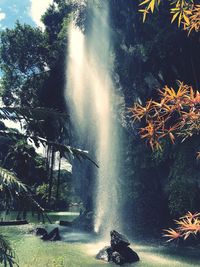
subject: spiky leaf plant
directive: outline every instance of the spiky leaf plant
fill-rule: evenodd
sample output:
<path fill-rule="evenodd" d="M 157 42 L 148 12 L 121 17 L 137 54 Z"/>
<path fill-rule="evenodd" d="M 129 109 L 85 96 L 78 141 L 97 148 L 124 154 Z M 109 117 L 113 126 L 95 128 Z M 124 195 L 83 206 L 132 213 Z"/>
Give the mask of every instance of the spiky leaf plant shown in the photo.
<path fill-rule="evenodd" d="M 195 237 L 200 234 L 200 213 L 196 213 L 192 214 L 191 212 L 187 212 L 187 214 L 177 220 L 175 220 L 175 224 L 177 225 L 176 229 L 165 229 L 164 232 L 163 237 L 168 238 L 167 242 L 176 241 L 180 239 L 181 237 L 183 240 L 187 240 L 190 236 L 194 236 Z"/>
<path fill-rule="evenodd" d="M 144 125 L 140 130 L 140 134 L 142 139 L 146 139 L 150 145 L 152 149 L 162 149 L 161 143 L 163 139 L 169 139 L 173 144 L 178 138 L 182 142 L 188 138 L 194 135 L 198 135 L 200 132 L 200 93 L 182 82 L 178 82 L 178 89 L 177 91 L 173 88 L 166 86 L 163 89 L 159 90 L 160 97 L 158 101 L 149 100 L 143 105 L 136 103 L 134 105 L 130 110 L 132 117 L 133 121 L 143 121 Z"/>
<path fill-rule="evenodd" d="M 169 0 L 170 4 L 170 7 L 169 12 L 171 15 L 171 23 L 177 21 L 178 27 L 182 26 L 184 30 L 188 31 L 188 35 L 189 34 L 193 31 L 194 31 L 198 32 L 200 28 L 200 6 L 198 1 L 192 0 Z M 145 0 L 140 2 L 139 6 L 139 10 L 143 15 L 143 21 L 144 23 L 146 19 L 148 14 L 153 13 L 154 13 L 156 9 L 157 11 L 161 5 L 165 0 Z"/>

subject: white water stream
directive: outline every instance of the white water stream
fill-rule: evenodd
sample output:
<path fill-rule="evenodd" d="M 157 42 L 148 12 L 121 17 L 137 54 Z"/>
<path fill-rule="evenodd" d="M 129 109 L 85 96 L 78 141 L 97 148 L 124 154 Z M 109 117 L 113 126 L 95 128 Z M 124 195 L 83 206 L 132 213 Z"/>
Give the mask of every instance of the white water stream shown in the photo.
<path fill-rule="evenodd" d="M 118 135 L 117 124 L 113 115 L 115 111 L 115 94 L 111 76 L 111 72 L 113 67 L 112 50 L 109 27 L 109 9 L 106 1 L 101 0 L 98 6 L 93 4 L 90 11 L 90 15 L 91 19 L 89 29 L 85 35 L 72 23 L 69 32 L 69 43 L 67 59 L 67 79 L 66 96 L 67 102 L 70 106 L 70 112 L 74 126 L 81 137 L 83 142 L 87 143 L 95 152 L 96 160 L 99 166 L 96 177 L 95 222 L 94 228 L 95 232 L 101 232 L 101 234 L 108 236 L 108 232 L 113 229 L 121 230 L 121 223 L 119 217 L 119 192 L 118 183 L 120 162 L 119 161 L 119 155 L 120 141 Z"/>

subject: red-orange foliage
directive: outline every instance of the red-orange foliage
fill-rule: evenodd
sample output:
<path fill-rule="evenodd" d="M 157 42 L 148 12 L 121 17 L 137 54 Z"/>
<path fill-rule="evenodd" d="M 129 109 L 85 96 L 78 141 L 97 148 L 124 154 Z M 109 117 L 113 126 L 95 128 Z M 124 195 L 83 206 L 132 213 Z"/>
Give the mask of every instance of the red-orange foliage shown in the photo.
<path fill-rule="evenodd" d="M 200 213 L 196 213 L 192 214 L 193 213 L 189 212 L 184 216 L 180 218 L 181 219 L 175 221 L 177 227 L 175 230 L 170 228 L 171 229 L 164 230 L 165 234 L 163 234 L 163 237 L 167 237 L 168 238 L 167 242 L 174 241 L 179 239 L 182 238 L 185 240 L 191 235 L 198 235 L 196 234 L 200 233 Z"/>
<path fill-rule="evenodd" d="M 161 140 L 164 138 L 169 138 L 173 144 L 178 136 L 182 141 L 191 136 L 200 132 L 200 93 L 192 88 L 192 86 L 187 85 L 182 82 L 178 82 L 179 86 L 177 92 L 171 87 L 166 86 L 162 89 L 159 92 L 160 97 L 158 101 L 148 100 L 145 105 L 140 105 L 139 103 L 135 103 L 133 107 L 129 109 L 132 114 L 133 121 L 144 121 L 144 127 L 140 128 L 140 134 L 142 139 L 146 139 L 149 143 L 152 149 L 161 149 Z"/>

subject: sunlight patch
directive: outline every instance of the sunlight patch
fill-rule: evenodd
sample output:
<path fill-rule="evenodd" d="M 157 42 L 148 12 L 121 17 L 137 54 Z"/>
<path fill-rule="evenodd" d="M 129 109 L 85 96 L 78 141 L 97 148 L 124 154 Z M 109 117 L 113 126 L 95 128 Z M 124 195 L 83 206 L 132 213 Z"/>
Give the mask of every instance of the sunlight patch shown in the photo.
<path fill-rule="evenodd" d="M 44 28 L 44 26 L 42 22 L 41 21 L 41 17 L 45 12 L 49 6 L 49 5 L 53 3 L 53 0 L 30 0 L 31 4 L 30 9 L 30 15 L 35 23 L 39 26 L 43 28 Z"/>
<path fill-rule="evenodd" d="M 0 21 L 5 19 L 6 18 L 6 14 L 2 12 L 0 12 Z"/>

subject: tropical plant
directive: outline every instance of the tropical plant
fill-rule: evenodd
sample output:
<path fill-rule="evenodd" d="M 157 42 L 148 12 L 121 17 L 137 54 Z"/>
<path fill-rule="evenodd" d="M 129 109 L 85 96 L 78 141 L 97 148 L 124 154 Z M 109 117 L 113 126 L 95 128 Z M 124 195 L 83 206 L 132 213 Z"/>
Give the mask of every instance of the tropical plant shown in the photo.
<path fill-rule="evenodd" d="M 10 206 L 14 199 L 15 199 L 21 195 L 27 194 L 28 190 L 27 186 L 20 181 L 15 175 L 15 174 L 1 167 L 0 168 L 0 196 L 8 207 Z M 10 244 L 4 236 L 0 234 L 0 263 L 4 265 L 5 266 L 9 265 L 11 267 L 15 264 L 16 265 L 18 265 L 16 261 L 15 260 L 15 254 L 10 245 Z"/>
<path fill-rule="evenodd" d="M 162 149 L 162 140 L 168 138 L 173 144 L 178 137 L 182 142 L 188 138 L 194 135 L 198 135 L 200 132 L 200 93 L 182 82 L 178 82 L 178 90 L 176 91 L 171 87 L 165 86 L 163 89 L 159 90 L 160 99 L 156 101 L 151 100 L 147 101 L 145 105 L 142 105 L 136 102 L 130 110 L 133 120 L 142 121 L 143 119 L 144 127 L 140 128 L 140 134 L 142 139 L 146 139 L 149 143 L 152 149 Z"/>
<path fill-rule="evenodd" d="M 69 118 L 68 114 L 52 109 L 43 107 L 33 108 L 25 107 L 21 108 L 17 107 L 0 107 L 0 120 L 10 120 L 16 122 L 20 122 L 22 131 L 10 131 L 8 128 L 0 129 L 0 136 L 6 136 L 15 139 L 28 139 L 34 143 L 37 147 L 40 145 L 46 146 L 47 145 L 54 147 L 55 151 L 59 151 L 69 159 L 71 157 L 76 157 L 80 160 L 83 159 L 87 159 L 89 160 L 98 167 L 96 163 L 88 156 L 88 152 L 83 150 L 72 147 L 69 145 L 65 145 L 60 142 L 56 142 L 56 138 L 48 138 L 45 131 L 44 126 L 45 121 L 51 118 L 55 122 L 57 126 L 60 130 L 60 133 L 64 131 L 65 124 L 68 122 Z M 30 126 L 34 121 L 34 129 Z"/>
<path fill-rule="evenodd" d="M 164 230 L 165 234 L 163 234 L 163 238 L 164 237 L 170 238 L 166 241 L 169 242 L 174 241 L 180 239 L 178 238 L 182 237 L 182 234 L 176 230 L 175 230 L 171 228 L 167 229 Z"/>
<path fill-rule="evenodd" d="M 27 186 L 18 179 L 15 175 L 15 174 L 1 167 L 0 168 L 0 191 L 4 196 L 3 198 L 7 203 L 12 200 L 16 197 L 16 195 L 22 194 L 28 191 Z"/>
<path fill-rule="evenodd" d="M 199 1 L 191 0 L 170 0 L 170 4 L 171 6 L 169 11 L 171 15 L 171 23 L 172 23 L 177 20 L 178 26 L 178 27 L 183 26 L 183 29 L 188 31 L 189 35 L 191 31 L 195 31 L 198 32 L 200 27 L 200 6 L 198 2 Z M 140 2 L 139 6 L 143 8 L 138 10 L 143 14 L 143 22 L 146 20 L 147 14 L 151 13 L 155 13 L 154 12 L 156 8 L 158 11 L 159 6 L 165 1 L 163 0 L 147 0 Z"/>
<path fill-rule="evenodd" d="M 175 230 L 170 228 L 165 230 L 164 231 L 163 237 L 169 238 L 167 241 L 167 242 L 179 240 L 181 238 L 183 238 L 185 240 L 189 238 L 191 236 L 197 236 L 200 232 L 200 213 L 195 213 L 187 212 L 186 215 L 180 218 L 178 219 L 180 220 L 175 220 L 175 223 L 177 226 Z"/>

